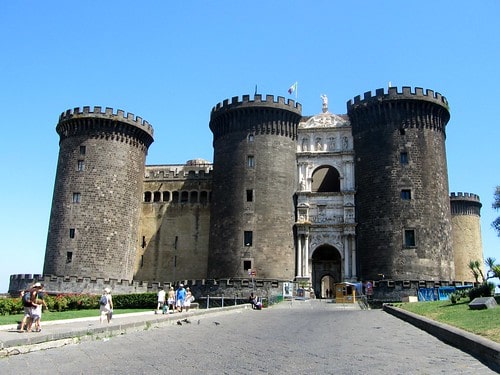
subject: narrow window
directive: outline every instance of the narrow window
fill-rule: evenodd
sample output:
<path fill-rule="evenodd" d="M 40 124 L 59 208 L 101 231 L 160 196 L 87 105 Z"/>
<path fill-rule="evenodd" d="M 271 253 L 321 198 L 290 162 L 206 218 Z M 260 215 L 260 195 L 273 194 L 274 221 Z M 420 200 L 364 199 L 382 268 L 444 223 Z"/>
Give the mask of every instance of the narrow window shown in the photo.
<path fill-rule="evenodd" d="M 405 244 L 404 242 L 405 247 L 415 247 L 416 245 L 415 236 L 415 232 L 412 228 L 411 230 L 405 230 L 404 233 L 404 238 Z"/>
<path fill-rule="evenodd" d="M 144 255 L 141 255 L 140 266 L 142 268 L 144 264 Z"/>
<path fill-rule="evenodd" d="M 147 237 L 143 236 L 142 235 L 142 240 L 141 247 L 144 248 L 146 247 L 146 242 L 145 238 Z"/>
<path fill-rule="evenodd" d="M 253 232 L 251 231 L 244 231 L 244 246 L 252 246 L 253 242 Z"/>
<path fill-rule="evenodd" d="M 71 239 L 75 238 L 75 228 L 70 228 L 69 232 L 69 236 Z"/>
<path fill-rule="evenodd" d="M 406 152 L 401 152 L 400 155 L 400 162 L 403 166 L 404 165 L 408 164 L 408 153 Z"/>
<path fill-rule="evenodd" d="M 80 155 L 85 155 L 86 153 L 86 146 L 80 146 L 79 152 L 80 150 Z"/>
<path fill-rule="evenodd" d="M 73 192 L 72 202 L 75 203 L 80 203 L 81 201 L 81 194 L 77 192 L 75 192 L 74 194 Z"/>
<path fill-rule="evenodd" d="M 178 241 L 178 236 L 175 236 L 174 245 L 174 249 L 177 249 Z"/>
<path fill-rule="evenodd" d="M 252 264 L 251 260 L 244 260 L 243 263 L 243 269 L 244 271 L 251 270 L 252 268 Z"/>
<path fill-rule="evenodd" d="M 151 192 L 147 191 L 144 194 L 144 202 L 151 202 L 152 196 Z"/>
<path fill-rule="evenodd" d="M 411 190 L 407 189 L 403 189 L 402 191 L 401 189 L 401 199 L 404 200 L 411 200 Z"/>
<path fill-rule="evenodd" d="M 404 128 L 401 128 L 399 129 L 400 135 L 405 135 L 405 129 Z"/>
<path fill-rule="evenodd" d="M 80 171 L 84 171 L 85 167 L 84 160 L 78 160 L 77 165 L 77 170 Z"/>
<path fill-rule="evenodd" d="M 247 191 L 246 189 L 246 201 L 248 202 L 252 202 L 253 200 L 253 191 L 252 189 L 248 189 Z"/>
<path fill-rule="evenodd" d="M 163 194 L 163 200 L 164 202 L 168 202 L 170 199 L 170 192 L 168 191 L 164 191 Z"/>
<path fill-rule="evenodd" d="M 66 263 L 71 263 L 72 261 L 73 255 L 74 254 L 70 251 L 67 252 Z"/>
<path fill-rule="evenodd" d="M 254 168 L 255 166 L 255 159 L 253 155 L 249 155 L 247 158 L 247 164 L 248 168 Z"/>

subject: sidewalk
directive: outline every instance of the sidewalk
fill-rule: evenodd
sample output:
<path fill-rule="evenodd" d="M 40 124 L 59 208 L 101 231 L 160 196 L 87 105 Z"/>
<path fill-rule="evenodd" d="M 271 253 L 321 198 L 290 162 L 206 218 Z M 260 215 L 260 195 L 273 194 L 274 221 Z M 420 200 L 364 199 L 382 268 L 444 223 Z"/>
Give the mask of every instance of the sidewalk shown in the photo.
<path fill-rule="evenodd" d="M 199 317 L 209 314 L 214 314 L 227 312 L 237 309 L 249 308 L 249 305 L 239 305 L 220 308 L 204 309 L 192 309 L 188 312 L 165 314 L 157 314 L 153 311 L 114 315 L 110 323 L 105 322 L 101 324 L 99 320 L 99 316 L 75 319 L 42 322 L 42 332 L 20 333 L 15 325 L 8 325 L 0 326 L 0 357 L 26 353 L 33 351 L 57 347 L 86 340 L 104 339 L 129 332 L 151 329 L 157 327 L 181 323 L 186 324 L 183 320 L 196 322 Z"/>

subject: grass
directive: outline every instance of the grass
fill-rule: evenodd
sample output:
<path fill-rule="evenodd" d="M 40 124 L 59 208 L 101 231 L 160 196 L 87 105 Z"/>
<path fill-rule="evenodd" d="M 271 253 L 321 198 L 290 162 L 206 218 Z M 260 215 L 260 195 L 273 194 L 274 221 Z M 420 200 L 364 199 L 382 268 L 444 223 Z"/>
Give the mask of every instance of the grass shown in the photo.
<path fill-rule="evenodd" d="M 440 301 L 396 304 L 394 305 L 403 309 L 439 322 L 447 324 L 484 337 L 495 342 L 500 343 L 500 307 L 490 309 L 476 310 L 472 310 L 468 307 L 469 300 L 460 301 L 453 305 L 450 301 Z"/>
<path fill-rule="evenodd" d="M 99 309 L 94 309 L 90 310 L 78 310 L 59 312 L 43 312 L 42 318 L 42 322 L 70 319 L 90 317 L 96 317 L 98 320 L 100 312 Z M 23 314 L 16 314 L 14 315 L 0 315 L 0 326 L 5 325 L 18 324 L 23 318 Z M 151 311 L 151 309 L 116 309 L 113 311 L 113 315 L 128 313 L 140 312 L 147 311 Z"/>

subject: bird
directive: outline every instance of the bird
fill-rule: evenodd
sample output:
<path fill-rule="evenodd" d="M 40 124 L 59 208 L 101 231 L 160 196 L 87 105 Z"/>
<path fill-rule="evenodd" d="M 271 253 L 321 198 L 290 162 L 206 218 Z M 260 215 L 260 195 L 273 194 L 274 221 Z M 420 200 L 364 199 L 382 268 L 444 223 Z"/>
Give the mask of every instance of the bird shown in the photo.
<path fill-rule="evenodd" d="M 200 320 L 198 318 L 197 324 L 199 325 L 200 324 Z"/>
<path fill-rule="evenodd" d="M 213 322 L 213 323 L 218 326 L 219 324 L 220 326 L 220 323 L 216 321 Z"/>
<path fill-rule="evenodd" d="M 182 325 L 182 323 L 179 319 L 177 322 L 177 325 Z"/>
<path fill-rule="evenodd" d="M 182 320 L 184 321 L 184 322 L 188 324 L 189 324 L 192 322 L 190 321 L 186 318 Z"/>

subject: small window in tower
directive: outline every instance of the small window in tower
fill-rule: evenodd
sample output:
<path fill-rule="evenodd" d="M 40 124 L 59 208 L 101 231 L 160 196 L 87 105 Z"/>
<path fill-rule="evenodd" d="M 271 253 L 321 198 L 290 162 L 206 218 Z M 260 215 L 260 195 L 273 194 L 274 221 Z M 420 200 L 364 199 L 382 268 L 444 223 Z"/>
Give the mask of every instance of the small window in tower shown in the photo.
<path fill-rule="evenodd" d="M 255 166 L 255 159 L 253 155 L 248 155 L 247 160 L 247 164 L 248 168 L 254 168 Z"/>
<path fill-rule="evenodd" d="M 144 264 L 144 255 L 141 255 L 140 266 L 142 268 Z"/>
<path fill-rule="evenodd" d="M 254 142 L 254 136 L 253 134 L 249 134 L 248 137 L 248 142 Z"/>
<path fill-rule="evenodd" d="M 404 231 L 404 246 L 407 247 L 415 247 L 416 245 L 415 234 L 415 230 L 411 229 Z"/>
<path fill-rule="evenodd" d="M 86 146 L 80 146 L 79 153 L 80 151 L 80 155 L 85 155 L 86 153 Z"/>
<path fill-rule="evenodd" d="M 84 171 L 85 167 L 84 160 L 78 160 L 77 165 L 77 170 L 80 171 Z"/>
<path fill-rule="evenodd" d="M 69 232 L 69 236 L 71 239 L 75 238 L 75 228 L 70 228 Z"/>
<path fill-rule="evenodd" d="M 80 203 L 81 201 L 81 194 L 79 192 L 75 192 L 73 193 L 72 202 L 75 203 Z"/>
<path fill-rule="evenodd" d="M 67 252 L 66 263 L 71 263 L 73 258 L 73 252 L 69 251 Z"/>
<path fill-rule="evenodd" d="M 243 260 L 243 270 L 246 271 L 251 270 L 252 268 L 252 261 L 250 260 Z"/>
<path fill-rule="evenodd" d="M 244 246 L 251 247 L 253 243 L 253 232 L 251 231 L 244 231 Z"/>
<path fill-rule="evenodd" d="M 405 129 L 404 128 L 401 128 L 399 129 L 400 135 L 405 135 Z"/>
<path fill-rule="evenodd" d="M 409 189 L 404 189 L 402 190 L 401 191 L 401 199 L 404 200 L 411 200 L 411 190 Z"/>
<path fill-rule="evenodd" d="M 408 153 L 406 152 L 401 152 L 400 155 L 400 163 L 404 165 L 408 164 Z"/>
<path fill-rule="evenodd" d="M 155 202 L 159 202 L 161 197 L 161 192 L 157 191 L 155 191 L 153 195 L 153 201 Z"/>
<path fill-rule="evenodd" d="M 141 247 L 144 248 L 146 247 L 146 237 L 144 236 L 142 236 L 142 240 Z"/>
<path fill-rule="evenodd" d="M 147 191 L 145 192 L 144 193 L 144 202 L 151 202 L 152 196 L 151 192 Z"/>
<path fill-rule="evenodd" d="M 246 201 L 248 202 L 252 202 L 253 200 L 253 191 L 252 189 L 248 189 L 247 191 L 246 189 Z"/>

